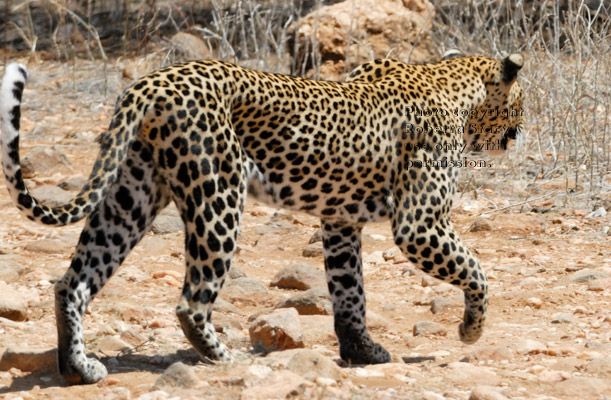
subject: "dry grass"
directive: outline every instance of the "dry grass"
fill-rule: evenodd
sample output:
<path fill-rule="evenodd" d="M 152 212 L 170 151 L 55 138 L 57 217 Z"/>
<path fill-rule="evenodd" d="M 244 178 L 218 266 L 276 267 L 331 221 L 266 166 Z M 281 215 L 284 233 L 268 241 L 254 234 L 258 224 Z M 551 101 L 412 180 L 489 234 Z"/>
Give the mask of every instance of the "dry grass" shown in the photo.
<path fill-rule="evenodd" d="M 564 204 L 572 200 L 588 203 L 609 195 L 611 183 L 609 179 L 611 154 L 611 71 L 610 8 L 603 9 L 603 2 L 569 1 L 561 9 L 561 2 L 463 0 L 459 1 L 441 1 L 436 4 L 438 15 L 433 34 L 444 50 L 456 47 L 470 54 L 485 54 L 498 57 L 513 52 L 522 52 L 528 61 L 521 74 L 521 81 L 526 93 L 525 115 L 527 119 L 526 134 L 521 144 L 513 154 L 502 162 L 496 170 L 517 183 L 520 189 L 528 187 L 539 180 L 563 178 L 564 182 Z"/>

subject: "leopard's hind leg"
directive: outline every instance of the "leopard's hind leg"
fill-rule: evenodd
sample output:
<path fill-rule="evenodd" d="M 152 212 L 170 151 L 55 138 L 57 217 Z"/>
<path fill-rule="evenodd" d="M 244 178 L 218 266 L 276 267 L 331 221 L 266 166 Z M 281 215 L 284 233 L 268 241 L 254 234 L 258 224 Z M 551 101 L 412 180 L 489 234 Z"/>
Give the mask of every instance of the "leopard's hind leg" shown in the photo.
<path fill-rule="evenodd" d="M 97 360 L 86 357 L 83 339 L 82 318 L 90 302 L 117 269 L 131 250 L 145 234 L 157 213 L 168 204 L 170 197 L 165 185 L 155 170 L 149 148 L 136 140 L 132 145 L 125 162 L 121 168 L 118 180 L 110 189 L 106 197 L 88 218 L 79 240 L 74 257 L 69 269 L 61 280 L 55 285 L 56 315 L 58 338 L 58 365 L 60 373 L 69 383 L 92 383 L 103 379 L 107 374 L 106 368 Z"/>
<path fill-rule="evenodd" d="M 482 336 L 488 303 L 488 279 L 478 259 L 461 240 L 450 219 L 450 213 L 455 184 L 449 179 L 456 171 L 443 171 L 430 169 L 418 170 L 411 168 L 401 174 L 397 180 L 394 196 L 395 211 L 392 217 L 392 227 L 395 243 L 412 263 L 428 274 L 453 285 L 463 290 L 465 303 L 463 322 L 459 327 L 459 336 L 461 341 L 468 344 L 476 342 Z"/>

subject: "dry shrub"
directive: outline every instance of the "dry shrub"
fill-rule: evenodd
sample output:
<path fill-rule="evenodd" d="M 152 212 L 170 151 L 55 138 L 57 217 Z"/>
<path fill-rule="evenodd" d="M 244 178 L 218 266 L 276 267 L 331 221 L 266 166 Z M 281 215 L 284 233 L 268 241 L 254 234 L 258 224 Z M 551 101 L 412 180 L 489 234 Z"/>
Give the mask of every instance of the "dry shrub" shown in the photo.
<path fill-rule="evenodd" d="M 521 81 L 527 97 L 524 111 L 527 119 L 526 134 L 517 150 L 501 161 L 491 160 L 496 165 L 493 173 L 514 181 L 521 189 L 533 186 L 536 181 L 563 178 L 564 204 L 576 199 L 584 204 L 609 196 L 611 182 L 609 180 L 611 152 L 611 42 L 610 38 L 611 8 L 602 1 L 592 0 L 542 2 L 531 0 L 514 1 L 504 0 L 472 0 L 452 1 L 435 1 L 438 16 L 433 33 L 442 50 L 458 48 L 468 54 L 480 54 L 499 57 L 515 51 L 526 55 L 526 64 L 521 73 Z"/>

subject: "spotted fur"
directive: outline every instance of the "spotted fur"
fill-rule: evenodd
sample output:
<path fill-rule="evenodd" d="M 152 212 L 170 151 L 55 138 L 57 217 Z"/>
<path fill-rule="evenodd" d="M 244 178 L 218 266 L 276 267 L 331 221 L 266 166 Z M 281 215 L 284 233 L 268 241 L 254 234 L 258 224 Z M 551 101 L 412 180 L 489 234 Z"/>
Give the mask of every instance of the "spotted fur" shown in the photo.
<path fill-rule="evenodd" d="M 19 152 L 19 125 L 21 97 L 28 74 L 20 64 L 8 65 L 2 84 L 2 161 L 8 189 L 18 208 L 31 220 L 51 225 L 69 224 L 87 217 L 72 263 L 55 288 L 59 371 L 70 383 L 95 382 L 106 376 L 106 369 L 99 361 L 85 357 L 81 318 L 90 302 L 146 232 L 157 213 L 173 200 L 185 221 L 186 276 L 176 313 L 187 338 L 204 358 L 230 361 L 231 354 L 218 338 L 211 321 L 212 306 L 229 270 L 247 191 L 271 204 L 320 216 L 322 224 L 325 264 L 341 358 L 352 363 L 381 363 L 390 361 L 390 353 L 372 340 L 366 329 L 364 284 L 362 279 L 361 230 L 366 222 L 390 219 L 396 244 L 415 266 L 464 290 L 466 308 L 459 333 L 462 342 L 473 343 L 481 336 L 487 308 L 487 280 L 478 260 L 461 241 L 449 218 L 459 167 L 435 162 L 459 158 L 462 144 L 475 145 L 497 141 L 502 152 L 519 131 L 523 93 L 516 79 L 523 60 L 518 54 L 499 61 L 483 57 L 456 57 L 434 64 L 410 65 L 390 60 L 376 60 L 358 67 L 344 83 L 318 81 L 254 71 L 218 61 L 195 61 L 163 68 L 138 80 L 121 95 L 88 182 L 71 202 L 51 209 L 30 195 L 21 175 Z"/>

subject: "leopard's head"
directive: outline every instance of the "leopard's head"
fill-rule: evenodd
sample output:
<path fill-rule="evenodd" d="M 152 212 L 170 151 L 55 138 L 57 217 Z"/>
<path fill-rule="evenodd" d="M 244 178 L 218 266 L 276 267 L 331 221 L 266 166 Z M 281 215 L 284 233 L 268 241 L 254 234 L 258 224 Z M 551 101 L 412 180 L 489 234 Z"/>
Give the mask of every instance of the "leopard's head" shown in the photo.
<path fill-rule="evenodd" d="M 472 110 L 469 114 L 465 128 L 465 142 L 472 151 L 483 151 L 491 155 L 501 155 L 507 150 L 509 142 L 517 138 L 524 124 L 523 107 L 524 92 L 520 84 L 517 80 L 518 74 L 523 65 L 523 57 L 519 54 L 513 54 L 501 60 L 492 60 L 480 66 L 486 93 L 484 102 L 478 107 Z"/>

